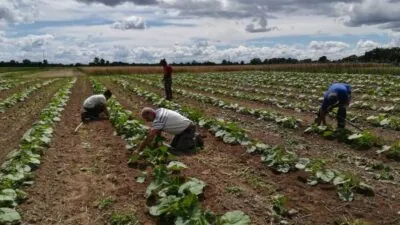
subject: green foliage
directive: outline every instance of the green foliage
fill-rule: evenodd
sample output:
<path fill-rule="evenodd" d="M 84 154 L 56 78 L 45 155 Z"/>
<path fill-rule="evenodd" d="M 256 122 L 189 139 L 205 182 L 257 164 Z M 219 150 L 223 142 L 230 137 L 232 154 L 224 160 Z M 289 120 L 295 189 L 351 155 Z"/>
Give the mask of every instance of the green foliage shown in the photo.
<path fill-rule="evenodd" d="M 5 208 L 0 208 L 0 222 L 17 222 L 20 218 L 19 214 L 13 208 L 26 199 L 27 196 L 25 192 L 18 190 L 24 186 L 32 184 L 34 177 L 32 171 L 40 166 L 40 158 L 50 143 L 53 132 L 53 127 L 59 118 L 69 97 L 69 90 L 75 81 L 68 82 L 68 83 L 56 93 L 47 107 L 43 109 L 39 117 L 39 119 L 23 136 L 17 149 L 11 152 L 6 156 L 5 160 L 1 166 L 0 175 L 0 206 Z M 51 81 L 47 81 L 47 85 L 51 83 Z"/>
<path fill-rule="evenodd" d="M 150 214 L 159 218 L 162 223 L 169 224 L 193 225 L 202 224 L 219 224 L 217 225 L 241 224 L 245 225 L 250 224 L 249 218 L 242 213 L 234 212 L 218 217 L 211 213 L 201 211 L 199 199 L 202 194 L 206 184 L 202 181 L 195 178 L 187 178 L 181 175 L 181 171 L 185 170 L 187 166 L 180 162 L 176 161 L 174 157 L 168 152 L 168 146 L 164 145 L 165 138 L 160 137 L 155 139 L 153 143 L 140 153 L 133 153 L 130 159 L 129 164 L 135 164 L 141 159 L 152 165 L 152 180 L 146 190 L 145 196 L 156 203 L 149 208 Z M 144 126 L 129 116 L 130 112 L 124 111 L 121 105 L 113 98 L 109 103 L 110 119 L 116 128 L 117 134 L 122 136 L 125 140 L 129 141 L 129 148 L 134 148 L 147 134 L 148 128 Z M 179 105 L 165 100 L 152 93 L 147 92 L 137 89 L 131 89 L 150 100 L 155 104 L 159 106 L 177 110 L 180 110 Z M 232 132 L 241 132 L 241 130 L 233 124 L 228 124 L 222 123 L 226 130 Z M 100 91 L 105 89 L 100 82 L 93 81 L 94 88 Z M 120 80 L 119 84 L 125 88 L 128 88 L 128 83 Z M 144 182 L 143 172 L 136 180 L 141 183 Z M 201 120 L 198 112 L 187 113 Z M 125 224 L 123 223 L 113 223 L 116 224 Z"/>
<path fill-rule="evenodd" d="M 6 110 L 19 102 L 22 102 L 30 96 L 30 94 L 39 89 L 45 86 L 47 86 L 54 82 L 58 80 L 59 79 L 51 79 L 53 80 L 48 80 L 40 84 L 35 84 L 28 87 L 20 92 L 18 92 L 12 95 L 1 102 L 0 103 L 0 113 L 4 113 Z"/>
<path fill-rule="evenodd" d="M 134 214 L 130 213 L 121 213 L 113 212 L 109 220 L 109 223 L 112 225 L 138 225 L 140 224 L 139 221 Z"/>
<path fill-rule="evenodd" d="M 111 206 L 113 202 L 114 201 L 110 198 L 108 198 L 100 200 L 99 205 L 98 203 L 98 207 L 101 211 L 102 210 Z"/>
<path fill-rule="evenodd" d="M 391 146 L 389 150 L 387 151 L 386 156 L 388 158 L 398 161 L 400 161 L 400 141 L 398 142 L 397 142 Z"/>
<path fill-rule="evenodd" d="M 263 162 L 278 172 L 284 173 L 288 173 L 291 170 L 295 168 L 297 157 L 294 152 L 289 152 L 282 150 L 279 146 L 275 146 L 268 151 L 263 152 L 262 161 Z"/>
<path fill-rule="evenodd" d="M 379 146 L 381 141 L 380 142 L 379 138 L 374 135 L 371 132 L 367 131 L 362 132 L 364 133 L 358 134 L 354 134 L 349 136 L 348 138 L 351 142 L 351 144 L 355 149 L 362 150 L 367 150 L 375 146 Z"/>
<path fill-rule="evenodd" d="M 283 195 L 274 195 L 276 196 L 272 196 L 273 210 L 276 215 L 280 216 L 284 216 L 288 213 L 288 209 L 286 207 L 287 202 L 287 198 Z"/>

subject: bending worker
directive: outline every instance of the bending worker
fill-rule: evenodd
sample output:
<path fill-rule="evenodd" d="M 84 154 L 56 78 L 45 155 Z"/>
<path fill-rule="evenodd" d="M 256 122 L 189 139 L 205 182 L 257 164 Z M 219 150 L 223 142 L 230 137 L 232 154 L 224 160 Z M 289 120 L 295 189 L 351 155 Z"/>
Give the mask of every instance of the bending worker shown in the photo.
<path fill-rule="evenodd" d="M 189 119 L 174 111 L 168 109 L 162 108 L 155 110 L 151 108 L 146 107 L 141 111 L 142 118 L 148 122 L 152 122 L 152 126 L 146 138 L 140 145 L 137 150 L 139 152 L 143 151 L 146 146 L 151 143 L 153 139 L 163 131 L 167 132 L 171 134 L 175 135 L 171 144 L 172 151 L 185 152 L 191 152 L 196 150 L 196 147 L 203 147 L 203 142 L 200 136 L 196 134 L 196 126 Z"/>
<path fill-rule="evenodd" d="M 107 100 L 111 98 L 112 94 L 110 90 L 106 90 L 103 94 L 93 95 L 89 97 L 84 101 L 83 106 L 85 111 L 81 114 L 82 122 L 88 122 L 92 120 L 95 120 L 99 119 L 99 114 L 104 113 L 108 119 L 109 115 L 107 108 Z"/>
<path fill-rule="evenodd" d="M 341 129 L 345 128 L 346 122 L 346 109 L 349 105 L 351 100 L 351 93 L 352 89 L 349 84 L 341 83 L 335 83 L 329 87 L 328 91 L 324 95 L 323 102 L 319 111 L 317 120 L 316 121 L 318 125 L 326 125 L 326 115 L 334 108 L 338 108 L 336 117 L 337 121 L 337 129 Z"/>

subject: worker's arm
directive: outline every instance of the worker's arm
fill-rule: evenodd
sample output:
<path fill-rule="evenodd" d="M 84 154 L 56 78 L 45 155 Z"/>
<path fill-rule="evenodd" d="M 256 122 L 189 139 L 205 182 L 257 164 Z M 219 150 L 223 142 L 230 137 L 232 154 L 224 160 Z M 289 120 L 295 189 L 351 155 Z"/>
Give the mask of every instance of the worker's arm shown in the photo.
<path fill-rule="evenodd" d="M 323 123 L 321 124 L 325 126 L 327 125 L 326 118 L 327 111 L 323 109 L 321 109 L 320 112 L 319 116 L 320 122 Z"/>
<path fill-rule="evenodd" d="M 326 118 L 327 113 L 332 109 L 331 106 L 329 106 L 328 98 L 325 96 L 319 112 L 319 124 L 318 124 L 319 126 L 322 122 L 322 125 L 327 125 Z"/>
<path fill-rule="evenodd" d="M 153 140 L 160 132 L 160 130 L 152 129 L 151 129 L 148 134 L 145 140 L 141 142 L 141 143 L 137 149 L 136 151 L 139 153 L 145 149 Z"/>

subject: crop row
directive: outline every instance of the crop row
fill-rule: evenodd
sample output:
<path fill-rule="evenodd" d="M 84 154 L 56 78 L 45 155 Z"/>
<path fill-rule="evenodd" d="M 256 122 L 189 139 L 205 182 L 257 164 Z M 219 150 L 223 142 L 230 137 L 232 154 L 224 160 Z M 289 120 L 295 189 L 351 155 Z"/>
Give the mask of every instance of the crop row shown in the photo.
<path fill-rule="evenodd" d="M 41 157 L 45 152 L 51 141 L 54 126 L 60 119 L 61 114 L 69 98 L 70 90 L 75 80 L 69 82 L 56 93 L 47 107 L 43 109 L 37 122 L 33 124 L 32 128 L 27 131 L 23 136 L 17 149 L 10 152 L 6 157 L 5 161 L 0 168 L 0 207 L 0 224 L 17 223 L 21 220 L 21 216 L 15 209 L 15 207 L 27 198 L 27 194 L 21 190 L 25 186 L 33 184 L 34 174 L 33 176 L 33 171 L 39 167 Z"/>
<path fill-rule="evenodd" d="M 23 85 L 27 83 L 31 82 L 33 81 L 25 81 L 15 80 L 11 80 L 13 81 L 8 81 L 1 83 L 0 84 L 0 91 L 7 90 L 15 87 L 19 85 Z"/>
<path fill-rule="evenodd" d="M 194 99 L 201 102 L 211 104 L 220 108 L 232 110 L 239 113 L 246 115 L 251 115 L 263 120 L 268 121 L 272 121 L 286 128 L 297 128 L 301 122 L 301 120 L 294 117 L 287 117 L 282 115 L 277 112 L 269 110 L 256 109 L 242 106 L 237 103 L 230 102 L 222 100 L 216 97 L 211 97 L 207 96 L 197 93 L 190 92 L 179 88 L 174 88 L 174 92 L 186 97 Z M 128 79 L 134 80 L 154 87 L 162 89 L 164 87 L 157 82 L 151 82 L 153 81 L 143 79 L 130 77 L 125 77 Z"/>
<path fill-rule="evenodd" d="M 289 87 L 284 83 L 268 85 L 257 83 L 252 84 L 241 81 L 234 82 L 234 83 L 227 80 L 218 80 L 218 82 L 214 79 L 210 78 L 206 76 L 180 76 L 173 80 L 177 81 L 190 82 L 199 84 L 203 86 L 209 86 L 213 87 L 231 89 L 265 95 L 272 95 L 280 97 L 300 99 L 304 100 L 308 100 L 310 103 L 322 101 L 322 96 L 328 87 L 326 86 L 317 87 L 308 85 L 306 86 L 308 87 L 298 88 Z M 376 104 L 382 104 L 382 102 L 390 103 L 394 104 L 400 102 L 400 97 L 390 97 L 380 96 L 369 94 L 364 94 L 359 98 L 364 101 L 370 101 L 367 109 L 373 110 L 377 110 Z M 364 91 L 364 87 L 353 87 L 353 93 L 360 93 Z M 365 106 L 359 108 L 366 108 Z"/>
<path fill-rule="evenodd" d="M 286 100 L 280 100 L 276 98 L 265 97 L 252 95 L 247 93 L 243 92 L 236 91 L 235 86 L 230 90 L 223 90 L 214 88 L 210 88 L 206 86 L 197 85 L 192 82 L 184 82 L 174 81 L 179 85 L 192 89 L 211 93 L 212 94 L 219 94 L 225 96 L 246 100 L 258 102 L 263 103 L 267 103 L 275 106 L 275 107 L 294 110 L 298 112 L 304 111 L 309 112 L 316 112 L 319 107 L 310 105 L 310 100 L 307 102 L 302 102 L 298 100 L 306 97 L 303 95 L 299 95 L 296 102 L 289 102 Z M 351 121 L 363 121 L 377 127 L 383 127 L 389 129 L 398 130 L 400 129 L 400 125 L 398 122 L 400 118 L 396 116 L 390 116 L 387 114 L 380 114 L 377 116 L 364 116 L 359 113 L 352 112 L 348 112 L 348 115 Z M 154 80 L 154 78 L 145 78 L 148 80 Z M 292 94 L 288 93 L 284 95 L 294 95 Z M 386 110 L 383 107 L 382 110 Z"/>
<path fill-rule="evenodd" d="M 49 85 L 53 83 L 59 79 L 52 79 L 45 81 L 45 82 L 32 85 L 25 89 L 19 92 L 12 95 L 1 102 L 0 103 L 0 113 L 2 113 L 6 112 L 6 110 L 19 102 L 23 102 L 26 99 L 35 91 L 41 88 Z"/>
<path fill-rule="evenodd" d="M 203 194 L 203 190 L 206 186 L 206 183 L 196 178 L 190 178 L 183 176 L 181 172 L 189 167 L 176 160 L 168 151 L 168 147 L 162 143 L 165 139 L 158 137 L 154 142 L 141 153 L 133 153 L 130 162 L 131 166 L 137 164 L 143 161 L 152 165 L 152 180 L 146 191 L 145 197 L 152 200 L 156 203 L 150 207 L 149 212 L 151 215 L 157 217 L 163 224 L 174 224 L 178 225 L 189 224 L 201 224 L 228 225 L 241 224 L 246 225 L 251 223 L 250 218 L 241 211 L 235 211 L 229 212 L 221 216 L 217 216 L 213 212 L 207 211 L 202 211 L 200 205 L 200 198 Z M 136 147 L 145 137 L 149 129 L 138 121 L 131 118 L 131 112 L 125 110 L 114 98 L 109 101 L 110 120 L 114 125 L 118 135 L 122 135 L 131 147 Z M 95 92 L 101 92 L 105 89 L 99 82 L 92 80 Z M 143 183 L 147 177 L 147 173 L 142 171 L 142 175 L 137 178 L 137 182 Z"/>
<path fill-rule="evenodd" d="M 306 129 L 305 133 L 314 133 L 319 134 L 326 139 L 331 140 L 338 140 L 341 142 L 348 144 L 352 147 L 359 150 L 365 150 L 369 149 L 373 147 L 382 147 L 382 142 L 380 138 L 375 136 L 367 131 L 360 133 L 354 133 L 349 130 L 335 131 L 328 127 L 319 127 L 314 125 L 310 125 L 310 127 Z M 243 113 L 243 109 L 251 112 L 250 109 L 245 108 L 241 108 L 237 105 L 232 103 L 226 107 L 223 101 L 219 105 L 219 101 L 216 97 L 217 100 L 208 102 L 220 107 L 224 108 L 224 107 L 232 109 L 233 107 L 238 113 Z M 399 157 L 397 143 L 395 143 L 389 150 L 387 146 L 385 149 L 387 149 L 386 156 L 391 159 L 398 160 L 397 158 Z M 194 95 L 189 92 L 185 91 L 181 91 L 175 88 L 175 92 L 179 93 L 186 97 L 196 98 L 197 100 L 204 101 L 205 97 L 201 97 L 201 95 Z M 139 78 L 135 78 L 129 77 L 129 79 L 148 85 L 154 86 L 162 88 L 162 86 L 148 80 L 144 80 Z M 281 120 L 285 121 L 283 125 L 290 128 L 297 127 L 296 119 L 288 119 L 284 118 Z M 377 152 L 382 153 L 382 149 Z M 257 109 L 252 111 L 257 112 Z M 244 113 L 245 114 L 252 114 L 250 113 Z M 260 116 L 255 113 L 254 115 Z"/>
<path fill-rule="evenodd" d="M 281 173 L 286 173 L 297 170 L 304 170 L 310 173 L 311 176 L 308 178 L 307 183 L 311 185 L 316 185 L 319 183 L 331 183 L 337 187 L 339 198 L 346 201 L 352 201 L 354 196 L 354 191 L 364 194 L 373 194 L 372 188 L 359 180 L 354 175 L 336 170 L 326 168 L 324 160 L 311 160 L 307 158 L 300 158 L 293 152 L 283 149 L 279 146 L 270 146 L 263 143 L 258 143 L 254 145 L 254 140 L 252 140 L 245 135 L 245 131 L 241 131 L 247 139 L 245 142 L 238 142 L 247 147 L 249 153 L 260 153 L 262 162 L 274 171 Z M 213 125 L 220 123 L 220 121 L 210 118 L 206 118 L 194 109 L 191 109 L 187 107 L 183 109 L 177 104 L 164 99 L 156 94 L 150 92 L 137 87 L 132 87 L 127 81 L 120 80 L 118 83 L 126 90 L 134 93 L 145 98 L 159 107 L 163 107 L 179 111 L 192 120 L 197 122 L 201 126 L 207 128 L 218 137 L 222 134 L 229 132 L 229 126 L 225 128 Z M 235 130 L 241 129 L 235 125 Z M 231 143 L 226 141 L 223 137 L 223 142 Z M 255 147 L 248 148 L 253 145 Z M 253 143 L 252 145 L 248 143 Z"/>
<path fill-rule="evenodd" d="M 251 94 L 247 93 L 250 91 L 243 90 L 236 86 L 225 85 L 221 84 L 215 85 L 215 82 L 197 82 L 193 80 L 184 81 L 178 78 L 174 80 L 176 84 L 184 86 L 197 87 L 198 90 L 208 91 L 212 90 L 221 92 L 221 94 L 228 92 L 234 92 L 236 96 L 241 96 L 246 95 L 248 100 L 249 98 L 256 99 L 260 99 L 267 103 L 273 104 L 277 104 L 281 105 L 290 104 L 295 107 L 294 109 L 298 111 L 313 111 L 317 110 L 319 106 L 314 103 L 321 103 L 323 99 L 321 94 L 320 96 L 314 95 L 310 95 L 302 93 L 295 92 L 281 91 L 269 91 L 257 90 L 251 92 L 256 92 L 259 94 L 264 94 L 268 96 Z M 352 108 L 368 110 L 384 112 L 399 112 L 400 108 L 396 107 L 393 104 L 385 106 L 384 105 L 378 106 L 373 103 L 365 101 L 355 101 L 350 104 Z M 300 99 L 302 103 L 293 104 L 293 102 L 299 101 Z M 210 88 L 209 86 L 220 87 L 218 88 Z"/>
<path fill-rule="evenodd" d="M 389 96 L 398 94 L 394 91 L 400 87 L 400 81 L 398 78 L 391 76 L 377 78 L 377 76 L 361 75 L 342 75 L 338 74 L 332 75 L 320 74 L 316 75 L 317 74 L 292 73 L 259 73 L 251 72 L 253 73 L 246 72 L 248 73 L 217 73 L 200 75 L 206 77 L 211 77 L 216 80 L 225 80 L 238 82 L 241 84 L 245 83 L 254 84 L 259 84 L 282 85 L 296 88 L 307 89 L 311 87 L 316 88 L 322 91 L 327 88 L 327 86 L 333 82 L 346 82 L 351 84 L 356 89 L 361 88 L 363 93 L 368 93 L 383 96 Z"/>

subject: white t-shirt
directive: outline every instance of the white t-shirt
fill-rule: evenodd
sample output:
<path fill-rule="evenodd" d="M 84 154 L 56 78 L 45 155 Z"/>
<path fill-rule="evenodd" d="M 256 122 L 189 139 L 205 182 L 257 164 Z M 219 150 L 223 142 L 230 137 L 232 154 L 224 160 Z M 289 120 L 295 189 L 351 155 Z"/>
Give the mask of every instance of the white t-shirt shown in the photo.
<path fill-rule="evenodd" d="M 103 94 L 99 94 L 97 95 L 93 95 L 86 99 L 83 104 L 84 108 L 94 108 L 95 106 L 99 104 L 103 104 L 105 105 L 107 101 L 104 95 Z"/>
<path fill-rule="evenodd" d="M 157 130 L 161 130 L 176 135 L 181 133 L 192 123 L 189 119 L 174 111 L 168 109 L 162 108 L 156 110 L 156 117 L 152 124 L 152 128 Z"/>

